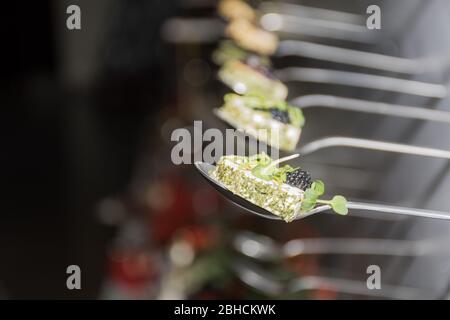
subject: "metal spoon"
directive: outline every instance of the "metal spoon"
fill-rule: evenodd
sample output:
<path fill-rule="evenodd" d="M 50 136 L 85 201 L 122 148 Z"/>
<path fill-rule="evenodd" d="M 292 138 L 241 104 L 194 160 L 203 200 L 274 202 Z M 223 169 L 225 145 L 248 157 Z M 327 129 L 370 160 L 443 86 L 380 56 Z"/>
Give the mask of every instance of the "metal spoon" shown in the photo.
<path fill-rule="evenodd" d="M 231 202 L 243 209 L 249 212 L 268 219 L 277 220 L 281 220 L 281 218 L 239 196 L 231 192 L 222 184 L 209 176 L 209 172 L 215 169 L 215 166 L 202 162 L 195 162 L 195 166 L 206 180 L 221 194 Z M 348 202 L 347 205 L 348 209 L 363 210 L 376 212 L 387 213 L 437 219 L 450 220 L 450 213 L 436 211 L 386 205 L 358 202 Z M 330 210 L 332 208 L 328 205 L 321 205 L 308 212 L 298 212 L 293 220 L 299 220 L 311 215 Z"/>
<path fill-rule="evenodd" d="M 433 148 L 414 146 L 404 144 L 381 141 L 357 138 L 333 136 L 318 139 L 310 142 L 299 148 L 294 152 L 303 155 L 307 155 L 322 149 L 334 147 L 346 147 L 371 150 L 395 153 L 414 155 L 430 157 L 450 160 L 450 151 L 446 150 Z"/>
<path fill-rule="evenodd" d="M 374 114 L 420 120 L 437 122 L 450 123 L 450 112 L 411 106 L 401 105 L 357 99 L 341 97 L 331 95 L 313 94 L 300 96 L 291 100 L 289 103 L 300 108 L 300 109 L 313 108 L 326 108 Z M 213 113 L 218 117 L 226 122 L 228 121 L 223 118 L 217 109 L 213 109 Z"/>
<path fill-rule="evenodd" d="M 262 28 L 274 32 L 283 32 L 291 34 L 298 34 L 367 43 L 376 42 L 378 33 L 370 32 L 366 26 L 364 16 L 345 12 L 311 7 L 288 3 L 262 2 L 257 9 L 262 12 L 259 22 Z M 343 48 L 298 40 L 281 40 L 276 55 L 280 57 L 293 55 L 374 69 L 407 74 L 418 74 L 428 72 L 444 71 L 450 64 L 450 59 L 447 54 L 440 57 L 428 57 L 412 59 Z"/>
<path fill-rule="evenodd" d="M 365 25 L 366 18 L 362 15 L 347 12 L 307 6 L 293 3 L 289 3 L 276 1 L 262 1 L 258 6 L 258 10 L 264 13 L 276 13 L 287 14 L 298 17 L 308 17 L 313 19 L 317 19 L 325 21 L 330 21 L 356 25 Z"/>
<path fill-rule="evenodd" d="M 375 37 L 380 33 L 371 33 L 365 25 L 339 21 L 327 20 L 309 15 L 305 15 L 301 16 L 290 13 L 274 12 L 273 11 L 262 14 L 259 20 L 260 26 L 267 31 L 276 32 L 282 37 L 297 36 L 303 36 L 346 41 L 358 43 L 373 43 L 379 38 Z"/>
<path fill-rule="evenodd" d="M 275 31 L 285 32 L 309 36 L 313 36 L 365 43 L 371 42 L 377 38 L 372 36 L 375 34 L 366 28 L 365 22 L 366 18 L 362 15 L 339 11 L 281 2 L 262 2 L 254 9 L 260 17 L 260 21 L 267 20 L 268 24 L 267 27 L 275 27 Z M 189 4 L 197 9 L 201 7 L 214 10 L 215 4 L 209 1 L 201 3 Z M 272 18 L 267 19 L 267 15 L 277 15 L 276 21 Z M 199 28 L 198 32 L 206 31 Z M 261 23 L 263 27 L 266 26 Z"/>
<path fill-rule="evenodd" d="M 286 258 L 286 259 L 302 255 L 315 254 L 341 254 L 364 255 L 382 255 L 405 256 L 420 256 L 437 252 L 441 246 L 438 245 L 437 241 L 416 241 L 385 239 L 345 238 L 309 238 L 293 239 L 283 244 L 279 244 L 269 237 L 248 231 L 238 232 L 233 238 L 232 243 L 235 250 L 244 255 L 258 260 L 267 261 L 271 261 Z"/>
<path fill-rule="evenodd" d="M 315 94 L 300 96 L 291 100 L 290 103 L 302 109 L 314 107 L 320 107 L 368 113 L 392 116 L 406 118 L 430 121 L 450 123 L 450 112 L 411 106 L 401 105 L 379 102 L 350 98 L 340 97 L 331 95 Z"/>
<path fill-rule="evenodd" d="M 281 14 L 269 13 L 263 16 L 261 22 L 261 26 L 268 31 L 283 32 L 290 34 L 297 34 L 327 39 L 343 40 L 358 43 L 376 43 L 377 37 L 371 37 L 372 33 L 367 33 L 367 27 L 354 26 L 350 25 L 348 28 L 342 24 L 329 22 L 313 18 L 303 17 L 299 18 Z M 217 41 L 222 37 L 225 26 L 222 20 L 212 17 L 198 17 L 194 18 L 188 17 L 174 17 L 169 19 L 162 25 L 161 32 L 161 37 L 166 41 L 173 43 L 213 43 Z"/>
<path fill-rule="evenodd" d="M 320 276 L 305 276 L 285 281 L 281 281 L 273 278 L 272 274 L 259 268 L 256 265 L 241 261 L 234 261 L 231 267 L 239 279 L 247 285 L 270 296 L 278 296 L 286 293 L 290 294 L 305 291 L 325 289 L 348 294 L 394 299 L 433 299 L 437 295 L 419 288 L 407 287 L 394 285 L 384 284 L 381 290 L 369 290 L 365 282 L 339 278 Z"/>
<path fill-rule="evenodd" d="M 435 98 L 444 98 L 448 93 L 448 88 L 443 85 L 383 76 L 352 72 L 314 68 L 289 67 L 275 72 L 276 77 L 283 81 L 290 82 L 295 81 L 317 83 L 331 84 L 348 86 L 360 88 L 380 90 L 407 94 Z"/>
<path fill-rule="evenodd" d="M 355 66 L 397 73 L 410 74 L 416 74 L 438 72 L 446 70 L 450 64 L 450 59 L 448 56 L 438 57 L 429 57 L 413 59 L 392 56 L 332 46 L 297 40 L 284 40 L 279 43 L 279 46 L 275 56 L 279 57 L 292 56 L 297 56 Z"/>
<path fill-rule="evenodd" d="M 327 45 L 301 40 L 281 40 L 275 53 L 274 56 L 279 57 L 295 56 L 361 67 L 377 70 L 406 74 L 416 74 L 440 72 L 447 69 L 450 64 L 450 58 L 446 55 L 429 57 L 413 58 L 406 58 L 363 51 Z M 223 24 L 218 20 L 211 18 L 197 18 L 193 19 L 185 18 L 172 18 L 165 23 L 162 29 L 162 37 L 167 41 L 173 43 L 208 43 L 217 41 L 223 33 Z M 271 23 L 272 20 L 282 19 L 282 15 L 276 14 L 267 14 L 262 18 L 263 25 Z M 304 33 L 309 29 L 299 28 Z M 364 36 L 364 40 L 370 38 Z M 314 27 L 315 33 L 318 29 Z"/>
<path fill-rule="evenodd" d="M 374 42 L 373 32 L 369 32 L 362 19 L 357 20 L 358 16 L 336 11 L 332 11 L 289 4 L 274 4 L 266 3 L 261 6 L 264 13 L 259 20 L 261 27 L 269 31 L 285 31 L 291 34 L 296 33 L 321 37 L 362 42 Z M 417 58 L 406 58 L 332 46 L 301 40 L 280 40 L 275 57 L 298 56 L 312 59 L 321 60 L 373 69 L 406 74 L 415 74 L 437 72 L 444 70 L 450 65 L 450 59 L 448 55 Z M 162 37 L 171 42 L 210 42 L 218 40 L 223 32 L 224 25 L 220 20 L 212 18 L 172 18 L 165 23 L 162 29 Z M 353 23 L 358 20 L 358 24 Z"/>

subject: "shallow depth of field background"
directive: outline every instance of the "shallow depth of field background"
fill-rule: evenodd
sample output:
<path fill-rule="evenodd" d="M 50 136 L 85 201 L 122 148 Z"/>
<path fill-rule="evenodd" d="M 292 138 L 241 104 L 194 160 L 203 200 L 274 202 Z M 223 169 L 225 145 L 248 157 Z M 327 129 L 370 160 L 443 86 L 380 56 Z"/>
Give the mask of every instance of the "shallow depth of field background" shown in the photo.
<path fill-rule="evenodd" d="M 4 190 L 0 208 L 0 298 L 47 298 L 152 299 L 219 298 L 366 299 L 370 296 L 340 293 L 338 288 L 330 287 L 296 293 L 261 291 L 246 285 L 236 274 L 236 261 L 257 266 L 284 283 L 306 276 L 329 276 L 365 282 L 367 265 L 381 265 L 383 284 L 407 286 L 422 290 L 425 298 L 447 298 L 450 279 L 450 252 L 443 250 L 437 255 L 421 257 L 397 257 L 362 255 L 309 255 L 267 262 L 254 261 L 235 251 L 230 244 L 240 232 L 248 231 L 269 236 L 280 243 L 297 238 L 343 237 L 418 240 L 449 238 L 450 223 L 421 219 L 372 219 L 366 216 L 345 217 L 323 214 L 290 224 L 265 220 L 248 214 L 226 202 L 189 165 L 175 166 L 170 162 L 170 133 L 176 128 L 192 126 L 194 120 L 203 120 L 204 127 L 227 128 L 213 116 L 211 110 L 219 106 L 227 90 L 216 78 L 217 68 L 210 59 L 222 31 L 214 28 L 172 29 L 167 24 L 175 18 L 217 19 L 214 0 L 161 1 L 135 0 L 61 1 L 30 2 L 25 10 L 20 4 L 5 3 L 3 50 L 0 97 L 3 114 L 1 118 L 1 167 Z M 326 181 L 329 194 L 344 194 L 350 198 L 446 211 L 450 212 L 450 164 L 442 160 L 347 149 L 329 149 L 302 159 L 302 165 L 316 177 Z M 364 14 L 368 4 L 379 4 L 382 9 L 382 29 L 375 44 L 360 44 L 322 39 L 305 38 L 309 41 L 411 58 L 450 53 L 450 3 L 444 0 L 418 1 L 296 1 L 306 5 Z M 318 108 L 305 111 L 307 123 L 301 144 L 324 136 L 337 135 L 391 141 L 450 150 L 450 125 L 335 111 Z M 414 96 L 336 86 L 289 83 L 290 97 L 315 93 L 325 93 L 450 111 L 448 99 L 427 99 Z M 277 67 L 292 65 L 374 73 L 449 85 L 449 66 L 433 74 L 410 76 L 370 70 L 308 59 L 290 58 L 274 60 Z M 82 9 L 82 30 L 70 31 L 66 29 L 66 6 L 77 3 Z M 72 291 L 66 289 L 66 267 L 73 263 L 82 269 L 82 290 Z"/>

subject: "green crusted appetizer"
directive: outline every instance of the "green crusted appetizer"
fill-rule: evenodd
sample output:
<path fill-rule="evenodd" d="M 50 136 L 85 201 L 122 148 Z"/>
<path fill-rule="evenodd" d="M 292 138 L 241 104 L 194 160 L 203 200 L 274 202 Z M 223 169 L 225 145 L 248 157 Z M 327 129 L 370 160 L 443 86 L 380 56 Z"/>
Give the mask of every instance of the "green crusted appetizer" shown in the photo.
<path fill-rule="evenodd" d="M 249 52 L 248 52 L 234 44 L 233 42 L 228 40 L 220 41 L 219 47 L 213 52 L 212 59 L 217 65 L 222 65 L 229 61 L 235 60 L 239 60 L 243 61 L 249 56 Z"/>
<path fill-rule="evenodd" d="M 311 210 L 318 204 L 329 204 L 338 214 L 347 214 L 346 199 L 341 196 L 336 196 L 331 200 L 322 200 L 318 198 L 324 193 L 324 184 L 320 180 L 312 181 L 310 175 L 307 171 L 287 165 L 280 167 L 279 163 L 298 157 L 298 154 L 273 161 L 268 155 L 263 153 L 249 157 L 232 155 L 221 157 L 214 170 L 209 175 L 235 194 L 260 207 L 280 217 L 287 222 L 293 221 L 296 216 Z"/>
<path fill-rule="evenodd" d="M 274 77 L 269 68 L 265 67 L 262 65 L 254 65 L 253 63 L 256 59 L 252 58 L 245 61 L 235 60 L 228 60 L 221 68 L 218 75 L 221 81 L 222 81 L 236 92 L 240 94 L 257 94 L 270 99 L 279 100 L 285 100 L 287 96 L 288 92 L 287 88 L 284 84 Z"/>
<path fill-rule="evenodd" d="M 254 95 L 246 95 L 242 96 L 235 94 L 227 94 L 224 98 L 224 105 L 215 112 L 220 118 L 236 128 L 243 130 L 257 139 L 277 148 L 288 151 L 294 150 L 300 138 L 302 128 L 305 122 L 304 117 L 300 109 L 290 105 L 286 102 L 282 100 L 275 100 L 267 99 L 262 96 Z"/>
<path fill-rule="evenodd" d="M 213 52 L 212 59 L 217 65 L 222 65 L 229 61 L 234 60 L 239 60 L 244 63 L 247 63 L 255 67 L 261 66 L 267 68 L 271 67 L 271 62 L 268 57 L 249 52 L 242 48 L 236 45 L 233 41 L 229 40 L 222 40 L 220 43 L 218 48 Z"/>

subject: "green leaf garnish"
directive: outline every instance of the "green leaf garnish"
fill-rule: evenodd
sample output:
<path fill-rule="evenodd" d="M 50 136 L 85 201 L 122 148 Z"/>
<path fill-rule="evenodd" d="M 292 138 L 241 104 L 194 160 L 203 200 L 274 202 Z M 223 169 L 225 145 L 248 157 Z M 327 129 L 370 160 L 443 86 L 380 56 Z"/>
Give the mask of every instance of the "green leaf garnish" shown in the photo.
<path fill-rule="evenodd" d="M 267 106 L 270 108 L 276 108 L 282 111 L 286 111 L 288 107 L 288 103 L 287 105 L 286 101 L 272 101 L 269 103 L 271 104 Z"/>
<path fill-rule="evenodd" d="M 317 201 L 318 196 L 316 192 L 312 188 L 308 188 L 304 193 L 304 197 L 302 202 L 301 209 L 304 213 L 305 212 L 312 210 L 315 206 Z"/>
<path fill-rule="evenodd" d="M 282 167 L 276 168 L 275 172 L 272 175 L 273 180 L 280 184 L 286 182 L 287 177 L 287 173 L 289 173 L 294 171 L 297 170 L 293 168 L 289 165 L 285 165 Z"/>
<path fill-rule="evenodd" d="M 264 165 L 264 166 L 269 164 L 273 161 L 272 160 L 266 153 L 262 152 L 261 154 L 256 154 L 248 158 L 250 164 L 260 165 Z"/>
<path fill-rule="evenodd" d="M 271 166 L 257 165 L 256 167 L 252 169 L 252 174 L 257 177 L 262 179 L 268 181 L 272 180 L 272 175 L 276 169 L 275 167 Z"/>
<path fill-rule="evenodd" d="M 248 52 L 247 52 L 233 43 L 232 41 L 222 41 L 220 44 L 218 49 L 213 52 L 212 58 L 215 63 L 219 65 L 222 65 L 228 61 L 233 60 L 242 60 L 246 58 L 248 56 Z"/>
<path fill-rule="evenodd" d="M 287 109 L 291 123 L 294 126 L 301 128 L 303 127 L 305 123 L 305 120 L 304 116 L 302 112 L 298 107 L 293 107 L 295 106 L 288 105 Z"/>
<path fill-rule="evenodd" d="M 286 174 L 295 170 L 290 166 L 286 165 L 282 167 L 278 168 L 277 165 L 285 161 L 290 160 L 299 156 L 298 154 L 294 154 L 294 155 L 282 158 L 277 160 L 264 163 L 260 162 L 252 169 L 252 174 L 257 177 L 267 181 L 274 180 L 277 182 L 282 183 L 286 181 Z"/>
<path fill-rule="evenodd" d="M 316 191 L 315 189 L 316 185 L 316 181 L 314 181 L 311 187 L 311 188 L 306 189 L 304 193 L 304 198 L 302 203 L 301 210 L 305 212 L 312 210 L 315 206 L 319 195 Z"/>
<path fill-rule="evenodd" d="M 324 183 L 320 180 L 316 180 L 312 183 L 311 187 L 314 191 L 318 197 L 324 194 L 325 190 L 325 186 Z"/>
<path fill-rule="evenodd" d="M 307 212 L 311 210 L 315 207 L 317 203 L 330 205 L 335 212 L 341 215 L 345 215 L 348 213 L 347 202 L 346 198 L 339 195 L 335 196 L 330 200 L 322 200 L 318 198 L 325 193 L 325 187 L 323 182 L 319 180 L 315 180 L 312 184 L 310 188 L 307 189 L 304 193 L 304 198 L 302 202 L 301 211 L 303 212 Z"/>
<path fill-rule="evenodd" d="M 330 204 L 335 212 L 342 215 L 346 215 L 348 213 L 347 202 L 346 198 L 342 196 L 338 195 L 336 196 L 334 196 L 331 201 Z"/>

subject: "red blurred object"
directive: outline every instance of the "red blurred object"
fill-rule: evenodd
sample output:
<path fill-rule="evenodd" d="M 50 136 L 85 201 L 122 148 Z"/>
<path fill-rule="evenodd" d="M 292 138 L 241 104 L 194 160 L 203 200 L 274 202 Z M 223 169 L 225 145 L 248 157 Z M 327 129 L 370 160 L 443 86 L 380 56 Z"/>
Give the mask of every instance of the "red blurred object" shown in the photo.
<path fill-rule="evenodd" d="M 153 241 L 157 244 L 165 244 L 171 239 L 175 231 L 186 225 L 191 223 L 194 221 L 195 211 L 193 207 L 192 196 L 193 198 L 193 190 L 181 177 L 173 176 L 162 182 L 164 188 L 160 188 L 161 192 L 165 192 L 159 196 L 166 198 L 166 205 L 151 214 L 149 220 Z"/>
<path fill-rule="evenodd" d="M 157 278 L 159 272 L 155 262 L 147 252 L 139 250 L 120 250 L 110 254 L 109 259 L 109 270 L 112 280 L 121 284 L 127 287 L 136 289 L 148 287 L 151 282 Z"/>
<path fill-rule="evenodd" d="M 204 226 L 190 226 L 180 231 L 180 237 L 181 237 L 190 244 L 191 244 L 195 251 L 201 251 L 209 248 L 213 246 L 216 242 L 217 238 L 217 234 L 214 229 Z"/>
<path fill-rule="evenodd" d="M 319 275 L 319 266 L 318 257 L 313 255 L 309 255 L 307 256 L 302 256 L 286 260 L 285 264 L 288 269 L 294 272 L 299 275 Z"/>
<path fill-rule="evenodd" d="M 331 287 L 327 288 L 324 288 L 317 290 L 313 292 L 312 297 L 313 299 L 322 300 L 336 300 L 337 298 L 337 292 Z"/>

